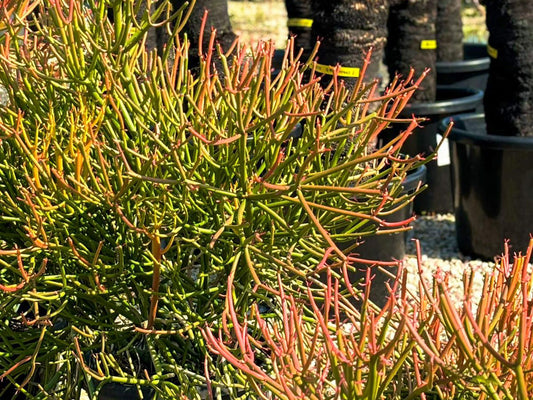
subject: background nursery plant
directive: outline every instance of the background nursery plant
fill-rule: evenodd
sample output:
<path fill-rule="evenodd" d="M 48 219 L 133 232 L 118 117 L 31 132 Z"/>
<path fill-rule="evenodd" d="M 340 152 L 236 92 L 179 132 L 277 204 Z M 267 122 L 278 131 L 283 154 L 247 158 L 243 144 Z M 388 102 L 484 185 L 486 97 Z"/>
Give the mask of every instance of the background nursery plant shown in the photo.
<path fill-rule="evenodd" d="M 493 271 L 482 273 L 474 271 L 465 272 L 463 279 L 464 286 L 458 297 L 461 301 L 451 295 L 447 275 L 438 271 L 432 282 L 420 281 L 419 298 L 406 304 L 402 311 L 410 333 L 416 341 L 420 359 L 424 359 L 426 376 L 422 378 L 428 386 L 434 385 L 441 399 L 469 398 L 490 399 L 533 399 L 533 302 L 531 257 L 533 252 L 533 239 L 525 251 L 510 255 L 509 243 L 505 242 L 505 252 L 497 259 Z M 474 290 L 474 283 L 481 280 L 483 284 L 481 290 Z M 422 262 L 419 256 L 419 269 Z"/>
<path fill-rule="evenodd" d="M 417 293 L 407 290 L 407 275 L 400 266 L 396 286 L 390 288 L 392 295 L 382 310 L 375 310 L 366 300 L 356 309 L 347 304 L 343 292 L 349 282 L 336 280 L 326 266 L 326 288 L 318 288 L 311 278 L 298 296 L 286 293 L 281 279 L 277 287 L 263 288 L 279 306 L 279 315 L 261 313 L 258 303 L 254 305 L 250 316 L 239 316 L 232 301 L 233 277 L 229 276 L 226 300 L 225 324 L 218 332 L 206 329 L 204 334 L 210 348 L 237 368 L 246 376 L 257 395 L 262 399 L 476 399 L 532 399 L 533 395 L 532 289 L 531 258 L 533 247 L 533 239 L 524 254 L 516 254 L 512 261 L 507 245 L 494 270 L 483 274 L 470 271 L 464 275 L 464 289 L 453 298 L 446 273 L 437 273 L 430 282 L 421 278 Z M 474 281 L 483 280 L 482 290 L 474 290 Z M 422 268 L 420 247 L 417 242 L 419 268 Z M 372 285 L 367 285 L 365 299 Z"/>
<path fill-rule="evenodd" d="M 276 306 L 259 287 L 283 284 L 287 293 L 298 294 L 323 263 L 331 264 L 333 277 L 345 280 L 355 257 L 337 245 L 381 231 L 405 230 L 411 219 L 393 223 L 384 222 L 383 217 L 411 201 L 413 195 L 399 195 L 405 174 L 425 160 L 400 157 L 401 146 L 418 122 L 414 119 L 404 120 L 405 132 L 380 150 L 367 146 L 395 119 L 420 81 L 395 82 L 382 97 L 376 93 L 376 84 L 359 84 L 349 93 L 334 78 L 330 86 L 321 89 L 312 63 L 301 64 L 290 49 L 275 80 L 270 77 L 273 49 L 267 42 L 250 51 L 237 45 L 224 49 L 217 46 L 214 31 L 207 47 L 199 47 L 200 67 L 192 73 L 188 68 L 188 41 L 179 35 L 191 6 L 173 10 L 168 2 L 143 4 L 135 1 L 29 1 L 18 15 L 1 15 L 7 30 L 0 38 L 0 82 L 9 97 L 0 111 L 0 349 L 0 397 L 80 399 L 83 390 L 90 399 L 100 399 L 112 387 L 133 388 L 140 396 L 164 399 L 201 398 L 201 393 L 227 394 L 232 398 L 250 389 L 245 379 L 231 364 L 211 356 L 199 326 L 224 326 L 228 277 L 232 277 L 233 308 L 242 318 L 259 299 L 267 308 Z M 147 33 L 156 27 L 166 30 L 171 40 L 158 52 L 145 50 Z M 39 8 L 30 23 L 25 17 L 34 6 Z M 304 84 L 304 72 L 312 78 Z"/>

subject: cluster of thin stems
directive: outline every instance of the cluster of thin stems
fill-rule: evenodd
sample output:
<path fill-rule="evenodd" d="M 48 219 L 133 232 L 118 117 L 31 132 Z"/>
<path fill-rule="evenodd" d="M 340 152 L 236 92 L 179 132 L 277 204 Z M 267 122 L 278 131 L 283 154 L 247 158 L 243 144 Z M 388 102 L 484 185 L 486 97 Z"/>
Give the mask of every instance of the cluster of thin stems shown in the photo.
<path fill-rule="evenodd" d="M 216 44 L 216 32 L 210 32 L 210 46 L 201 50 L 200 68 L 192 73 L 188 67 L 188 41 L 181 31 L 191 6 L 172 11 L 169 2 L 32 0 L 7 3 L 0 16 L 0 82 L 8 96 L 0 112 L 0 377 L 0 397 L 13 389 L 30 398 L 80 398 L 82 388 L 93 400 L 109 382 L 146 387 L 162 398 L 198 398 L 205 384 L 219 394 L 223 388 L 233 394 L 248 388 L 237 367 L 211 358 L 201 327 L 224 325 L 229 275 L 232 279 L 233 308 L 242 318 L 260 298 L 269 304 L 269 295 L 257 289 L 281 284 L 289 297 L 303 292 L 321 267 L 331 268 L 334 279 L 345 282 L 354 262 L 365 262 L 357 257 L 356 241 L 369 234 L 406 230 L 412 219 L 391 223 L 386 216 L 410 203 L 416 193 L 402 194 L 402 183 L 408 171 L 431 159 L 401 156 L 401 146 L 420 121 L 396 119 L 423 77 L 398 79 L 381 95 L 376 83 L 362 84 L 349 93 L 335 76 L 328 87 L 322 88 L 312 60 L 302 60 L 289 43 L 281 71 L 272 75 L 272 44 L 261 43 L 251 50 L 236 43 L 228 50 Z M 404 124 L 404 132 L 381 149 L 372 146 L 379 134 L 392 123 Z M 162 29 L 171 39 L 160 49 L 147 50 L 146 42 L 149 32 Z"/>
<path fill-rule="evenodd" d="M 375 309 L 367 300 L 372 289 L 371 269 L 367 273 L 364 292 L 352 298 L 346 283 L 333 277 L 330 267 L 325 268 L 325 278 L 318 282 L 310 280 L 300 293 L 287 293 L 280 274 L 277 286 L 257 288 L 269 295 L 273 309 L 265 311 L 264 302 L 258 301 L 247 315 L 238 314 L 233 300 L 234 276 L 229 276 L 222 325 L 218 330 L 206 326 L 203 331 L 210 350 L 229 362 L 246 377 L 248 385 L 258 398 L 291 400 L 304 399 L 468 399 L 533 399 L 533 303 L 531 257 L 533 250 L 533 238 L 525 254 L 516 254 L 511 261 L 507 244 L 493 271 L 483 273 L 483 290 L 473 290 L 479 271 L 464 272 L 464 289 L 459 299 L 451 296 L 446 273 L 437 272 L 431 281 L 425 281 L 421 270 L 419 293 L 412 293 L 405 289 L 407 276 L 400 261 L 396 282 L 389 290 L 390 298 L 382 309 Z M 420 246 L 417 242 L 420 269 L 422 269 Z"/>

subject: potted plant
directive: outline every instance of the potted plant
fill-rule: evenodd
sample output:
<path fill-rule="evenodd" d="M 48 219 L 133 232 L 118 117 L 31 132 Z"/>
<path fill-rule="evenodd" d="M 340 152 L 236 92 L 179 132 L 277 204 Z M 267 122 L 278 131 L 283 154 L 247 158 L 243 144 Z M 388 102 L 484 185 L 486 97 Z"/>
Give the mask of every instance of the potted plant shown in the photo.
<path fill-rule="evenodd" d="M 385 96 L 376 95 L 375 84 L 360 86 L 352 93 L 342 86 L 322 88 L 311 64 L 286 63 L 275 80 L 270 76 L 273 47 L 263 42 L 250 54 L 245 47 L 236 46 L 226 54 L 212 33 L 200 56 L 197 70 L 189 71 L 188 41 L 178 34 L 189 8 L 171 9 L 168 2 L 145 8 L 135 0 L 42 3 L 35 1 L 40 10 L 31 31 L 23 17 L 10 19 L 7 33 L 0 37 L 1 56 L 0 81 L 8 96 L 0 112 L 0 260 L 0 324 L 2 394 L 16 392 L 23 398 L 107 399 L 119 387 L 121 396 L 165 398 L 199 398 L 206 394 L 233 398 L 251 389 L 230 364 L 212 357 L 199 327 L 206 324 L 223 327 L 228 276 L 233 278 L 234 309 L 244 316 L 257 299 L 257 288 L 275 286 L 282 270 L 284 284 L 301 288 L 323 258 L 329 264 L 346 266 L 333 273 L 339 279 L 350 266 L 340 244 L 381 231 L 407 230 L 411 220 L 387 222 L 387 213 L 410 203 L 413 195 L 400 195 L 407 172 L 426 162 L 420 157 L 399 158 L 403 142 L 418 122 L 414 117 L 407 131 L 379 150 L 367 145 L 394 121 L 420 82 L 394 84 Z M 161 51 L 147 50 L 145 43 L 148 32 L 156 27 L 175 30 Z M 304 129 L 297 140 L 290 135 L 300 122 Z M 311 81 L 304 84 L 302 77 L 309 70 Z M 370 102 L 377 104 L 373 113 L 368 112 Z M 273 304 L 263 295 L 264 306 Z M 113 23 L 107 18 L 110 7 Z"/>
<path fill-rule="evenodd" d="M 530 190 L 532 161 L 533 142 L 530 138 L 487 134 L 484 114 L 478 113 L 452 116 L 441 123 L 448 123 L 453 120 L 454 124 L 449 137 L 450 141 L 452 181 L 455 209 L 455 221 L 458 246 L 463 254 L 490 260 L 496 251 L 500 250 L 502 239 L 510 239 L 512 244 L 518 247 L 526 244 L 533 229 L 533 217 L 530 205 Z"/>
<path fill-rule="evenodd" d="M 501 242 L 505 237 L 517 245 L 524 245 L 533 229 L 533 215 L 530 208 L 531 156 L 533 145 L 531 122 L 531 101 L 533 70 L 533 49 L 530 42 L 532 14 L 526 11 L 526 2 L 516 2 L 506 7 L 501 7 L 492 2 L 486 2 L 487 12 L 487 25 L 490 34 L 489 41 L 492 56 L 487 87 L 484 98 L 485 114 L 470 115 L 462 117 L 453 117 L 457 126 L 452 130 L 451 143 L 457 235 L 459 247 L 463 253 L 487 258 L 491 257 L 494 250 L 499 248 Z M 515 210 L 524 210 L 520 214 Z"/>
<path fill-rule="evenodd" d="M 533 320 L 529 317 L 532 298 L 531 287 L 533 279 L 529 268 L 533 251 L 533 239 L 522 250 L 511 252 L 507 241 L 500 256 L 494 257 L 495 267 L 489 271 L 463 271 L 463 285 L 458 294 L 453 296 L 448 274 L 438 271 L 431 282 L 421 281 L 418 298 L 402 311 L 408 329 L 422 350 L 420 354 L 425 360 L 425 368 L 419 371 L 431 371 L 435 375 L 427 374 L 419 376 L 428 388 L 434 385 L 437 399 L 456 398 L 531 399 L 533 395 L 532 364 L 533 347 L 531 339 Z M 419 260 L 419 273 L 422 274 L 422 267 Z M 417 321 L 412 315 L 420 316 Z M 482 283 L 476 287 L 475 282 Z"/>
<path fill-rule="evenodd" d="M 225 325 L 229 329 L 220 329 L 206 325 L 203 332 L 211 352 L 234 366 L 237 372 L 250 383 L 256 398 L 297 399 L 351 399 L 404 398 L 419 388 L 414 376 L 404 372 L 411 361 L 408 356 L 414 349 L 415 342 L 409 339 L 406 327 L 400 320 L 395 296 L 388 300 L 385 308 L 380 312 L 364 301 L 359 312 L 346 301 L 350 296 L 344 282 L 332 276 L 333 267 L 326 268 L 322 262 L 320 266 L 327 271 L 326 285 L 319 285 L 309 276 L 307 287 L 298 292 L 284 286 L 281 277 L 278 286 L 263 288 L 281 312 L 277 314 L 262 312 L 258 304 L 254 304 L 249 320 L 237 314 L 231 297 L 233 286 L 232 277 L 228 277 L 228 292 L 226 299 Z"/>

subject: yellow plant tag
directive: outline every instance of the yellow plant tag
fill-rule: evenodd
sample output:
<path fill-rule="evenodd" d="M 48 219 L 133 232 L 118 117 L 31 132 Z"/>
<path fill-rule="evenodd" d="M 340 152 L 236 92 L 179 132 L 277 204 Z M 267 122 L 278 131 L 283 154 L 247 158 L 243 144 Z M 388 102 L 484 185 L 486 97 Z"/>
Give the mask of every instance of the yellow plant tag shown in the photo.
<path fill-rule="evenodd" d="M 339 67 L 337 75 L 341 77 L 347 77 L 358 78 L 360 73 L 360 68 L 344 67 Z M 316 64 L 315 70 L 320 73 L 324 74 L 333 75 L 336 67 L 328 65 Z"/>
<path fill-rule="evenodd" d="M 287 26 L 290 27 L 310 28 L 313 24 L 313 20 L 312 19 L 300 18 L 289 18 L 288 21 Z"/>
<path fill-rule="evenodd" d="M 498 50 L 493 47 L 489 45 L 487 45 L 487 52 L 490 57 L 496 59 L 498 58 Z"/>
<path fill-rule="evenodd" d="M 420 48 L 423 50 L 432 50 L 437 49 L 437 41 L 435 40 L 422 40 L 420 43 Z"/>

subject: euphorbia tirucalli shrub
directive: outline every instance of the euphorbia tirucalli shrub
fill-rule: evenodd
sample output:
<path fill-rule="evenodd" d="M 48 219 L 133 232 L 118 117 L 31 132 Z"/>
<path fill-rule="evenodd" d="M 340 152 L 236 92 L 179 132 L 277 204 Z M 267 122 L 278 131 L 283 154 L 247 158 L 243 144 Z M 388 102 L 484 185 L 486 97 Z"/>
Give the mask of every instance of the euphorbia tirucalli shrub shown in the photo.
<path fill-rule="evenodd" d="M 314 64 L 302 65 L 289 48 L 280 73 L 271 79 L 272 46 L 263 42 L 250 51 L 237 44 L 225 49 L 217 45 L 214 31 L 206 46 L 199 47 L 200 65 L 192 74 L 188 67 L 188 43 L 179 34 L 189 8 L 171 9 L 170 2 L 73 1 L 29 1 L 18 17 L 10 17 L 7 31 L 0 39 L 0 83 L 7 92 L 6 105 L 0 108 L 0 370 L 0 397 L 16 392 L 31 399 L 63 398 L 78 399 L 83 391 L 93 400 L 110 384 L 126 384 L 148 390 L 158 398 L 198 398 L 206 386 L 216 394 L 223 388 L 232 396 L 247 389 L 231 364 L 209 359 L 209 350 L 198 327 L 223 325 L 228 276 L 233 276 L 234 310 L 244 317 L 256 299 L 259 285 L 277 285 L 281 270 L 282 283 L 294 292 L 306 285 L 306 276 L 314 274 L 321 261 L 337 266 L 334 277 L 343 280 L 356 256 L 342 252 L 337 244 L 382 231 L 404 230 L 412 219 L 387 224 L 382 217 L 413 200 L 401 194 L 401 183 L 408 171 L 425 160 L 400 156 L 401 146 L 418 121 L 395 119 L 422 79 L 396 82 L 380 97 L 374 84 L 359 84 L 349 92 L 335 78 L 327 88 L 321 88 Z M 406 131 L 378 151 L 368 146 L 390 123 L 403 122 Z M 145 50 L 147 33 L 156 27 L 169 31 L 170 39 L 160 52 Z M 25 14 L 36 5 L 38 9 L 30 30 Z M 298 125 L 302 132 L 293 137 Z"/>
<path fill-rule="evenodd" d="M 254 305 L 250 316 L 241 316 L 235 311 L 232 299 L 233 277 L 228 277 L 228 290 L 222 328 L 217 333 L 206 327 L 204 334 L 212 352 L 218 354 L 232 364 L 244 375 L 259 398 L 294 399 L 361 399 L 402 398 L 418 387 L 414 374 L 406 374 L 405 382 L 399 377 L 415 349 L 415 342 L 409 338 L 407 330 L 398 318 L 397 300 L 393 295 L 382 310 L 373 308 L 367 300 L 371 288 L 369 268 L 366 289 L 359 307 L 355 307 L 347 301 L 346 290 L 353 291 L 354 287 L 347 286 L 332 275 L 333 270 L 323 264 L 325 275 L 322 286 L 310 277 L 307 287 L 302 287 L 300 292 L 288 292 L 280 278 L 278 287 L 261 287 L 261 291 L 267 293 L 277 307 L 278 313 L 262 313 L 260 304 Z M 401 295 L 404 302 L 406 292 Z"/>
<path fill-rule="evenodd" d="M 14 21 L 12 20 L 15 18 L 24 18 L 28 16 L 36 6 L 36 3 L 31 2 L 31 0 L 4 0 L 2 3 L 2 9 L 3 20 L 1 25 L 0 23 L 0 31 L 8 28 L 8 26 L 12 25 Z"/>
<path fill-rule="evenodd" d="M 533 301 L 533 272 L 531 262 L 533 250 L 533 240 L 530 240 L 528 248 L 522 253 L 510 255 L 509 244 L 505 243 L 503 255 L 497 257 L 494 269 L 486 272 L 466 271 L 463 277 L 463 291 L 459 293 L 460 302 L 451 296 L 447 275 L 438 270 L 431 285 L 421 279 L 420 300 L 411 303 L 412 307 L 405 308 L 402 313 L 406 319 L 408 328 L 420 347 L 427 365 L 426 371 L 434 371 L 433 382 L 442 391 L 441 398 L 461 398 L 468 395 L 486 399 L 533 399 L 533 311 L 531 306 Z M 482 282 L 482 286 L 475 291 L 475 282 Z M 418 320 L 413 319 L 411 315 L 419 315 Z"/>
<path fill-rule="evenodd" d="M 369 269 L 359 307 L 354 308 L 346 293 L 353 290 L 348 280 L 340 281 L 333 276 L 334 269 L 322 262 L 321 269 L 327 278 L 320 281 L 311 276 L 298 292 L 288 291 L 281 278 L 276 286 L 263 286 L 257 290 L 266 293 L 279 312 L 262 313 L 260 301 L 253 305 L 250 314 L 242 315 L 235 311 L 233 276 L 229 275 L 223 324 L 218 330 L 205 326 L 204 332 L 209 348 L 237 368 L 260 399 L 375 399 L 533 399 L 533 315 L 531 304 L 533 300 L 531 259 L 533 244 L 532 239 L 526 251 L 511 258 L 507 244 L 494 269 L 483 273 L 473 271 L 465 272 L 463 290 L 453 298 L 447 275 L 438 270 L 430 282 L 423 278 L 420 246 L 417 242 L 420 284 L 418 292 L 408 291 L 407 276 L 400 261 L 396 283 L 390 289 L 391 296 L 382 310 L 376 309 L 366 300 L 371 289 L 371 273 Z M 482 286 L 475 290 L 475 281 L 483 281 Z"/>

